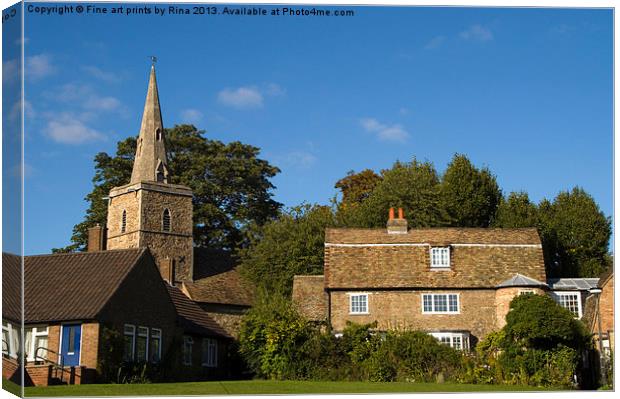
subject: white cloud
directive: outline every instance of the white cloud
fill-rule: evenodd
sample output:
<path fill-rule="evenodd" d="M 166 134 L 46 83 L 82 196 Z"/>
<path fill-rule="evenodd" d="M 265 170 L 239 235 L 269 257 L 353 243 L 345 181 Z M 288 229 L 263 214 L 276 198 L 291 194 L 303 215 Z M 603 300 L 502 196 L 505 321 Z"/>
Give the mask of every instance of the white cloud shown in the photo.
<path fill-rule="evenodd" d="M 8 84 L 15 83 L 19 81 L 18 76 L 18 60 L 14 59 L 8 60 L 3 62 L 2 67 L 2 81 L 4 85 Z"/>
<path fill-rule="evenodd" d="M 45 53 L 37 55 L 26 57 L 25 61 L 25 65 L 26 77 L 34 80 L 42 78 L 52 74 L 55 70 L 51 63 L 51 57 Z"/>
<path fill-rule="evenodd" d="M 110 83 L 119 83 L 122 79 L 120 76 L 112 72 L 106 72 L 95 66 L 84 66 L 83 69 L 92 76 L 103 81 Z"/>
<path fill-rule="evenodd" d="M 263 96 L 256 87 L 239 87 L 241 88 L 234 89 L 226 88 L 218 93 L 218 101 L 223 104 L 237 108 L 255 108 L 263 106 Z"/>
<path fill-rule="evenodd" d="M 86 101 L 83 106 L 87 109 L 93 110 L 104 111 L 113 111 L 119 109 L 122 103 L 117 99 L 109 96 L 105 97 L 98 97 L 95 95 L 91 95 Z"/>
<path fill-rule="evenodd" d="M 493 40 L 493 36 L 492 32 L 488 29 L 479 24 L 474 24 L 464 31 L 460 32 L 459 36 L 463 39 L 468 40 L 474 40 L 483 42 Z"/>
<path fill-rule="evenodd" d="M 315 164 L 317 160 L 317 157 L 310 153 L 305 151 L 294 151 L 287 154 L 284 159 L 284 162 L 289 165 L 305 169 L 309 168 Z"/>
<path fill-rule="evenodd" d="M 441 36 L 437 36 L 432 39 L 426 44 L 424 48 L 427 49 L 435 49 L 441 46 L 445 40 L 445 36 L 439 35 Z"/>
<path fill-rule="evenodd" d="M 22 105 L 21 101 L 17 101 L 12 107 L 8 117 L 10 121 L 15 121 L 20 116 L 21 112 L 21 105 Z M 24 113 L 26 119 L 31 119 L 35 117 L 35 113 L 34 109 L 29 101 L 24 101 Z"/>
<path fill-rule="evenodd" d="M 409 133 L 405 130 L 403 126 L 399 124 L 390 125 L 386 125 L 381 123 L 376 119 L 372 118 L 364 118 L 360 120 L 361 126 L 367 131 L 375 134 L 378 139 L 382 141 L 405 142 L 409 137 Z"/>
<path fill-rule="evenodd" d="M 203 113 L 198 110 L 189 108 L 191 109 L 185 109 L 181 111 L 181 117 L 183 122 L 191 123 L 193 124 L 197 124 L 201 121 L 203 117 Z"/>
<path fill-rule="evenodd" d="M 104 135 L 98 131 L 89 127 L 75 115 L 68 113 L 63 113 L 58 115 L 53 115 L 47 124 L 45 131 L 50 138 L 57 142 L 65 144 L 80 144 L 91 141 L 104 139 Z"/>

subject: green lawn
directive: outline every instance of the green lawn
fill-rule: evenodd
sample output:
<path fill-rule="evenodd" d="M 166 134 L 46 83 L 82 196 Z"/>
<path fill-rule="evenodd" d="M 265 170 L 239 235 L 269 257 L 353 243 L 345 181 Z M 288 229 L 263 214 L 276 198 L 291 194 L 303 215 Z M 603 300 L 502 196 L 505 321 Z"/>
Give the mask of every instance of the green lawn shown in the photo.
<path fill-rule="evenodd" d="M 115 384 L 100 384 L 65 386 L 39 387 L 27 387 L 25 391 L 26 396 L 110 396 L 121 395 L 125 396 L 144 395 L 221 395 L 266 394 L 353 393 L 400 393 L 423 392 L 457 392 L 480 391 L 528 391 L 544 390 L 540 388 L 522 386 L 454 384 L 448 383 L 441 384 L 427 383 L 382 383 L 360 382 L 322 382 L 300 381 L 274 381 L 253 380 L 245 381 L 202 382 L 182 383 L 144 384 L 121 385 Z"/>
<path fill-rule="evenodd" d="M 14 383 L 4 378 L 2 378 L 2 388 L 7 391 L 17 396 L 21 396 L 21 386 Z"/>

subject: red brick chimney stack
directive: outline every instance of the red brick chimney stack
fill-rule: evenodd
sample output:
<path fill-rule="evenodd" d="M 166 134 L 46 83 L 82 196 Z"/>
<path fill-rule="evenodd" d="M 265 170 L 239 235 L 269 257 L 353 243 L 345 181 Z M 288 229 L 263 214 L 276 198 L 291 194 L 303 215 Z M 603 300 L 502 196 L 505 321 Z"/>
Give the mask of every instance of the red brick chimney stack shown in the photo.
<path fill-rule="evenodd" d="M 407 221 L 404 217 L 404 212 L 402 208 L 398 208 L 398 218 L 394 218 L 394 208 L 390 208 L 389 217 L 387 224 L 387 234 L 406 234 L 408 230 L 408 226 Z"/>

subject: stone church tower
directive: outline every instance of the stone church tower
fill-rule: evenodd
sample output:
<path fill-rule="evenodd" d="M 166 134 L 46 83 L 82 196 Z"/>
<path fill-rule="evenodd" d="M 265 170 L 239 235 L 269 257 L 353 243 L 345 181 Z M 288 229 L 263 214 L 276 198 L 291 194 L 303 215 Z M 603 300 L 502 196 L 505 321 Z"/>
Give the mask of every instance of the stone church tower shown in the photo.
<path fill-rule="evenodd" d="M 159 99 L 154 64 L 151 69 L 148 88 L 130 183 L 111 190 L 109 195 L 107 228 L 107 249 L 118 249 L 148 247 L 153 255 L 163 278 L 171 283 L 192 280 L 193 274 L 193 215 L 192 192 L 189 187 L 169 183 L 169 177 L 164 132 Z"/>

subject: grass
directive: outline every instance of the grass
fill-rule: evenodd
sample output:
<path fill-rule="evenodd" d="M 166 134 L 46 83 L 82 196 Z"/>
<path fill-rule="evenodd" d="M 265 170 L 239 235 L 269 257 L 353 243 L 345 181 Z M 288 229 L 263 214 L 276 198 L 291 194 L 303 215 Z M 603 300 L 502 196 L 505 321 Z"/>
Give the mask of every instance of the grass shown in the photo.
<path fill-rule="evenodd" d="M 2 378 L 2 388 L 7 391 L 17 396 L 21 396 L 21 386 L 15 383 L 4 378 Z"/>
<path fill-rule="evenodd" d="M 348 382 L 300 381 L 282 381 L 249 380 L 243 381 L 200 382 L 122 385 L 118 384 L 98 384 L 63 386 L 39 387 L 26 387 L 25 396 L 125 396 L 148 395 L 209 395 L 280 394 L 315 394 L 322 393 L 326 394 L 345 393 L 394 393 L 437 392 L 484 392 L 533 391 L 550 390 L 528 386 L 456 384 L 452 383 L 395 383 Z"/>

